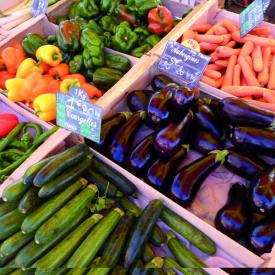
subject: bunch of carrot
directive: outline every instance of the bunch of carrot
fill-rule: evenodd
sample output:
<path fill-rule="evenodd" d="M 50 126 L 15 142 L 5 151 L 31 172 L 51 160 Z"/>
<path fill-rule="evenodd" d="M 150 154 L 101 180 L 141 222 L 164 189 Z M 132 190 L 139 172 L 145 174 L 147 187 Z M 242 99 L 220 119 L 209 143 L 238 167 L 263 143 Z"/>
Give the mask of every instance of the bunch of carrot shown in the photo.
<path fill-rule="evenodd" d="M 214 87 L 222 90 L 235 96 L 241 97 L 263 108 L 275 111 L 275 41 L 272 37 L 270 28 L 266 27 L 256 27 L 248 34 L 241 38 L 239 27 L 226 19 L 213 25 L 209 24 L 197 25 L 193 26 L 192 29 L 188 30 L 183 34 L 182 41 L 188 39 L 194 39 L 199 43 L 201 52 L 210 56 L 211 60 L 205 71 L 201 81 Z"/>

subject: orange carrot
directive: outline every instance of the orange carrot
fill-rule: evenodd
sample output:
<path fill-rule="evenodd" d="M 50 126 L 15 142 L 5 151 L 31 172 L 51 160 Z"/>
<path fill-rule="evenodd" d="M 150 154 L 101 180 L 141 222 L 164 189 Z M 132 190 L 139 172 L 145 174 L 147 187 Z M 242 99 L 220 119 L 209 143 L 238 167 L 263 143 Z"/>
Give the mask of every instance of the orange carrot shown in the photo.
<path fill-rule="evenodd" d="M 219 58 L 216 53 L 217 52 L 213 52 L 208 56 L 212 59 L 209 60 L 212 62 L 214 62 L 219 59 Z"/>
<path fill-rule="evenodd" d="M 216 80 L 220 78 L 222 77 L 220 76 L 222 76 L 220 72 L 213 70 L 207 69 L 204 71 L 204 75 L 213 79 Z"/>
<path fill-rule="evenodd" d="M 260 101 L 252 100 L 248 100 L 248 102 L 252 103 L 257 106 L 264 109 L 270 110 L 274 112 L 275 112 L 275 104 L 262 102 Z"/>
<path fill-rule="evenodd" d="M 263 97 L 261 98 L 256 99 L 261 102 L 266 102 L 267 104 L 268 100 L 267 102 L 266 98 Z"/>
<path fill-rule="evenodd" d="M 253 70 L 253 63 L 251 56 L 244 56 L 245 59 L 252 70 Z M 253 72 L 253 74 L 256 75 L 254 71 Z"/>
<path fill-rule="evenodd" d="M 221 21 L 217 23 L 212 26 L 205 34 L 210 35 L 210 34 L 214 34 L 216 29 L 220 26 L 224 25 L 223 24 L 223 21 Z"/>
<path fill-rule="evenodd" d="M 236 55 L 232 55 L 229 60 L 229 61 L 224 77 L 222 85 L 223 86 L 221 87 L 226 86 L 232 85 L 233 81 L 233 73 L 234 67 L 237 62 L 237 57 Z"/>
<path fill-rule="evenodd" d="M 254 98 L 251 96 L 244 96 L 246 97 L 242 97 L 242 99 L 248 100 L 252 100 Z"/>
<path fill-rule="evenodd" d="M 275 54 L 272 59 L 272 61 L 270 65 L 270 74 L 269 81 L 267 87 L 267 88 L 272 89 L 274 90 L 275 88 Z"/>
<path fill-rule="evenodd" d="M 196 33 L 192 30 L 189 30 L 185 31 L 182 37 L 182 41 L 186 40 L 187 39 L 194 39 L 196 35 Z"/>
<path fill-rule="evenodd" d="M 233 77 L 233 85 L 236 86 L 240 86 L 241 82 L 241 69 L 239 64 L 237 64 L 234 66 Z"/>
<path fill-rule="evenodd" d="M 258 45 L 256 45 L 252 53 L 253 68 L 255 72 L 261 72 L 263 69 L 263 60 L 261 47 Z"/>
<path fill-rule="evenodd" d="M 195 41 L 196 40 L 199 42 L 204 42 L 218 44 L 222 43 L 224 41 L 224 37 L 219 35 L 220 36 L 216 35 L 201 35 L 197 34 L 195 37 Z"/>
<path fill-rule="evenodd" d="M 234 49 L 224 46 L 221 46 L 217 47 L 216 51 L 215 51 L 218 57 L 221 58 L 227 58 L 232 56 L 233 55 L 239 55 L 240 51 L 240 49 Z"/>
<path fill-rule="evenodd" d="M 222 67 L 226 68 L 228 65 L 229 61 L 227 60 L 216 60 L 215 63 L 216 65 Z"/>
<path fill-rule="evenodd" d="M 257 36 L 249 34 L 245 35 L 242 39 L 240 36 L 240 31 L 234 31 L 232 34 L 232 39 L 240 43 L 244 43 L 248 41 L 252 41 L 255 45 L 264 46 L 268 46 L 275 47 L 275 40 L 273 39 L 262 37 Z"/>
<path fill-rule="evenodd" d="M 206 84 L 211 85 L 209 86 L 215 87 L 216 85 L 216 81 L 213 79 L 204 75 L 203 75 L 201 79 L 201 81 L 205 83 Z"/>
<path fill-rule="evenodd" d="M 232 41 L 229 42 L 224 46 L 232 48 L 236 45 L 236 42 L 232 40 Z"/>
<path fill-rule="evenodd" d="M 207 51 L 213 51 L 211 52 L 215 51 L 218 46 L 218 44 L 214 44 L 205 42 L 201 42 L 200 44 L 200 48 L 202 52 Z"/>
<path fill-rule="evenodd" d="M 250 33 L 251 34 L 259 36 L 265 36 L 263 37 L 270 35 L 271 33 L 271 29 L 267 27 L 257 27 L 253 29 Z"/>
<path fill-rule="evenodd" d="M 238 30 L 238 27 L 229 21 L 230 20 L 225 19 L 224 21 L 223 19 L 223 25 L 228 31 L 232 33 L 237 30 Z"/>
<path fill-rule="evenodd" d="M 225 69 L 224 68 L 215 64 L 209 64 L 209 66 L 208 64 L 206 68 L 210 70 L 214 70 L 217 71 Z"/>
<path fill-rule="evenodd" d="M 230 34 L 225 34 L 221 36 L 223 37 L 223 42 L 219 45 L 224 46 L 230 42 L 232 38 L 232 35 Z"/>
<path fill-rule="evenodd" d="M 256 77 L 255 76 L 253 71 L 249 65 L 246 60 L 243 56 L 239 56 L 238 61 L 239 65 L 240 63 L 241 70 L 243 74 L 247 84 L 250 86 L 256 86 L 260 87 L 260 85 Z"/>
<path fill-rule="evenodd" d="M 254 48 L 254 46 L 253 42 L 249 41 L 246 41 L 241 50 L 240 55 L 245 56 L 249 56 L 252 52 Z"/>
<path fill-rule="evenodd" d="M 237 96 L 263 96 L 264 93 L 268 93 L 274 95 L 275 95 L 275 91 L 265 88 L 253 86 L 227 86 L 223 87 L 223 90 L 229 93 L 233 94 Z"/>
<path fill-rule="evenodd" d="M 228 34 L 228 30 L 224 27 L 220 26 L 216 28 L 214 32 L 215 35 L 219 35 Z"/>
<path fill-rule="evenodd" d="M 271 54 L 271 49 L 270 47 L 267 47 L 263 48 L 263 69 L 258 75 L 258 81 L 260 82 L 261 86 L 266 86 L 268 84 L 269 78 L 269 62 Z"/>
<path fill-rule="evenodd" d="M 222 77 L 218 79 L 215 81 L 215 86 L 213 87 L 217 88 L 221 88 L 224 77 Z"/>
<path fill-rule="evenodd" d="M 241 86 L 247 86 L 247 84 L 243 75 L 241 73 Z"/>
<path fill-rule="evenodd" d="M 201 33 L 205 33 L 213 26 L 210 24 L 203 24 L 201 25 L 195 25 L 190 29 L 193 30 L 195 32 Z"/>
<path fill-rule="evenodd" d="M 268 92 L 264 92 L 263 95 L 263 96 L 267 101 L 267 102 L 271 103 L 275 105 L 275 93 L 273 94 Z"/>

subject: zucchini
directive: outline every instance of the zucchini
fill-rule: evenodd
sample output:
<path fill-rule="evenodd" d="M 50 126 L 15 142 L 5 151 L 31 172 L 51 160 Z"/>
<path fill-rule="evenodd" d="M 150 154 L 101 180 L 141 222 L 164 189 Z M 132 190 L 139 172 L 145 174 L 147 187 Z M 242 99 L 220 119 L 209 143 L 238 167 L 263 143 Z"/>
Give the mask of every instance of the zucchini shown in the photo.
<path fill-rule="evenodd" d="M 33 275 L 35 271 L 36 270 L 30 269 L 23 270 L 21 269 L 16 269 L 16 270 L 9 274 L 10 275 Z"/>
<path fill-rule="evenodd" d="M 4 267 L 8 262 L 9 264 L 9 262 L 13 257 L 15 255 L 9 256 L 5 256 L 1 254 L 0 255 L 0 267 Z"/>
<path fill-rule="evenodd" d="M 165 243 L 166 239 L 165 235 L 158 225 L 156 223 L 155 227 L 154 227 L 149 239 L 152 244 L 159 247 L 163 244 Z M 120 199 L 120 202 L 123 208 L 128 211 L 134 214 L 135 214 L 136 217 L 139 217 L 142 212 L 142 210 L 134 203 L 127 198 L 125 197 L 124 197 Z"/>
<path fill-rule="evenodd" d="M 203 252 L 209 255 L 214 255 L 216 252 L 216 246 L 214 242 L 207 236 L 198 229 L 191 224 L 186 220 L 170 210 L 166 207 L 165 207 L 162 212 L 161 217 L 162 221 L 169 226 L 173 230 L 181 235 L 191 243 Z"/>
<path fill-rule="evenodd" d="M 106 191 L 106 196 L 112 198 L 118 197 L 122 197 L 124 195 L 117 189 L 118 188 L 114 185 L 104 177 L 96 172 L 92 171 L 92 169 L 90 169 L 86 176 L 87 180 L 92 183 L 96 185 L 101 193 L 104 194 L 105 194 Z"/>
<path fill-rule="evenodd" d="M 195 254 L 184 245 L 173 233 L 169 232 L 168 235 L 168 245 L 169 249 L 180 265 L 180 266 L 190 268 L 202 268 L 207 266 L 201 261 L 201 260 L 197 258 Z"/>
<path fill-rule="evenodd" d="M 40 204 L 41 200 L 38 196 L 38 194 L 39 188 L 33 186 L 30 190 L 27 191 L 27 192 L 22 198 L 19 203 L 18 208 L 19 211 L 24 214 L 28 213 L 33 210 L 34 210 L 35 207 Z"/>
<path fill-rule="evenodd" d="M 110 68 L 116 69 L 121 71 L 125 73 L 131 68 L 131 66 L 130 62 L 128 58 L 119 54 L 106 54 L 105 57 L 106 66 Z"/>
<path fill-rule="evenodd" d="M 68 274 L 70 270 L 66 268 L 60 268 L 52 270 L 47 269 L 45 270 L 41 270 L 37 268 L 35 270 L 35 275 L 63 275 Z"/>
<path fill-rule="evenodd" d="M 151 273 L 151 269 L 145 268 L 141 260 L 137 260 L 133 265 L 131 269 L 130 270 L 129 274 L 132 275 L 146 275 Z"/>
<path fill-rule="evenodd" d="M 38 229 L 44 222 L 48 219 L 57 211 L 68 201 L 75 195 L 79 192 L 79 190 L 87 185 L 87 181 L 83 179 L 79 179 L 81 180 L 77 181 L 62 192 L 62 193 L 58 194 L 43 204 L 37 209 L 26 217 L 23 222 L 21 228 L 22 232 L 25 233 L 31 233 Z"/>
<path fill-rule="evenodd" d="M 88 159 L 84 160 L 84 161 L 79 163 L 79 164 L 72 168 L 70 168 L 65 171 L 59 176 L 54 179 L 41 187 L 39 191 L 38 196 L 41 198 L 46 198 L 52 196 L 57 193 L 63 190 L 77 180 L 89 167 L 91 163 L 92 162 Z"/>
<path fill-rule="evenodd" d="M 0 275 L 5 275 L 9 274 L 15 270 L 15 268 L 9 267 L 4 267 L 0 268 Z"/>
<path fill-rule="evenodd" d="M 159 200 L 152 200 L 145 208 L 142 213 L 139 217 L 137 223 L 136 223 L 131 236 L 128 242 L 124 258 L 124 267 L 128 268 L 138 259 L 142 252 L 156 223 L 161 213 L 163 206 L 162 202 Z"/>
<path fill-rule="evenodd" d="M 65 238 L 43 257 L 38 260 L 33 266 L 39 269 L 45 270 L 50 269 L 55 269 L 59 267 L 71 256 L 74 251 L 80 244 L 89 232 L 94 225 L 100 220 L 101 220 L 103 216 L 99 214 L 95 214 L 87 219 Z"/>
<path fill-rule="evenodd" d="M 148 262 L 145 266 L 147 268 L 162 268 L 164 264 L 164 260 L 160 257 L 154 257 L 153 259 Z"/>
<path fill-rule="evenodd" d="M 70 224 L 62 231 L 52 236 L 52 238 L 47 244 L 43 245 L 37 245 L 34 240 L 32 241 L 20 250 L 15 259 L 15 261 L 16 265 L 22 268 L 32 267 L 31 266 L 31 265 L 52 248 L 60 241 L 79 225 L 87 216 L 89 212 L 89 210 L 88 209 L 84 209 L 81 213 L 81 214 L 76 217 L 71 224 Z"/>
<path fill-rule="evenodd" d="M 116 266 L 113 270 L 111 274 L 112 275 L 126 275 L 127 273 L 127 269 L 121 266 Z"/>
<path fill-rule="evenodd" d="M 161 268 L 154 268 L 151 273 L 151 275 L 166 275 L 167 273 Z M 173 274 L 175 274 L 174 271 Z"/>
<path fill-rule="evenodd" d="M 7 202 L 15 202 L 19 200 L 20 200 L 30 187 L 30 186 L 25 185 L 24 182 L 23 178 L 21 178 L 5 188 L 2 196 L 3 200 Z"/>
<path fill-rule="evenodd" d="M 34 185 L 38 187 L 40 187 L 45 184 L 47 183 L 59 175 L 68 168 L 73 166 L 73 165 L 77 164 L 81 161 L 84 160 L 89 152 L 89 148 L 87 145 L 83 144 L 78 144 L 71 148 L 58 155 L 53 159 L 38 172 L 33 181 Z"/>
<path fill-rule="evenodd" d="M 92 160 L 92 164 L 91 166 L 94 171 L 99 173 L 100 174 L 108 180 L 112 182 L 123 194 L 128 195 L 132 195 L 136 193 L 137 189 L 135 185 L 128 179 L 117 171 L 112 168 L 101 161 L 97 159 L 93 158 Z"/>
<path fill-rule="evenodd" d="M 94 185 L 89 185 L 77 195 L 72 199 L 57 212 L 43 224 L 41 226 L 35 233 L 35 242 L 38 244 L 45 244 L 51 240 L 54 235 L 59 233 L 63 231 L 87 206 L 92 200 L 95 196 L 98 188 Z"/>
<path fill-rule="evenodd" d="M 143 252 L 141 256 L 141 258 L 144 263 L 148 263 L 150 261 L 154 258 L 156 257 L 156 255 L 152 248 L 150 244 L 146 243 L 148 244 L 145 244 L 145 246 Z"/>
<path fill-rule="evenodd" d="M 20 213 L 18 209 L 15 209 L 1 217 L 0 218 L 0 240 L 3 240 L 7 238 L 19 230 L 21 226 L 23 219 L 24 221 L 25 215 L 21 213 Z"/>
<path fill-rule="evenodd" d="M 74 269 L 70 269 L 70 271 L 66 274 L 69 275 L 81 275 L 86 273 L 87 269 L 85 268 L 72 268 Z"/>
<path fill-rule="evenodd" d="M 18 202 L 5 202 L 1 201 L 0 204 L 0 217 L 4 216 L 5 215 L 16 208 L 17 208 L 18 204 Z"/>
<path fill-rule="evenodd" d="M 5 256 L 9 256 L 13 255 L 19 251 L 22 247 L 32 240 L 33 236 L 32 234 L 24 234 L 20 231 L 14 234 L 3 242 L 0 249 L 0 253 Z"/>
<path fill-rule="evenodd" d="M 111 233 L 116 226 L 120 220 L 124 213 L 121 209 L 115 208 L 108 213 L 93 229 L 88 236 L 78 248 L 72 256 L 67 263 L 67 267 L 74 268 L 76 267 L 81 268 L 88 267 L 91 262 L 98 252 L 102 245 Z"/>

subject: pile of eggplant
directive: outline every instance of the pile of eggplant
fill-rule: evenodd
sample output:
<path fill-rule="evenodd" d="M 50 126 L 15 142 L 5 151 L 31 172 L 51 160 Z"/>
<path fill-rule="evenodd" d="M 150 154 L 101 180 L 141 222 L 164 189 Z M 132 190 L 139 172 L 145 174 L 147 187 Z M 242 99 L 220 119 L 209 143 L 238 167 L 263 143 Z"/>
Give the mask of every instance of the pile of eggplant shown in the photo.
<path fill-rule="evenodd" d="M 160 191 L 184 207 L 188 207 L 194 200 L 198 191 L 207 177 L 220 166 L 224 165 L 227 169 L 245 179 L 248 184 L 234 183 L 229 193 L 228 200 L 224 206 L 217 214 L 214 225 L 221 231 L 235 239 L 244 241 L 245 245 L 258 254 L 269 252 L 275 241 L 275 132 L 273 128 L 275 124 L 275 114 L 258 108 L 238 98 L 226 98 L 222 100 L 203 98 L 199 98 L 199 92 L 197 88 L 190 90 L 184 87 L 179 86 L 166 76 L 157 74 L 151 81 L 152 90 L 135 90 L 127 95 L 127 105 L 131 112 L 120 112 L 103 121 L 101 132 L 101 140 L 99 144 L 92 143 L 90 145 L 115 162 L 142 179 L 151 186 Z M 191 149 L 200 153 L 201 157 L 184 167 L 180 165 Z M 141 132 L 148 134 L 137 142 Z"/>

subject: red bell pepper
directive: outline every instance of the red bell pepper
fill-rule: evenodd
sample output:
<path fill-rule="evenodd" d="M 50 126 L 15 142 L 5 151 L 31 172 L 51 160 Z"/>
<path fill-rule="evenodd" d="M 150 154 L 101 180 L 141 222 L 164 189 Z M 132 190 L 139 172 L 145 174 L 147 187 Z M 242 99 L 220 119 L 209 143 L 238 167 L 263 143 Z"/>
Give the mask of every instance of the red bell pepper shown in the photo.
<path fill-rule="evenodd" d="M 0 89 L 6 90 L 5 81 L 12 78 L 15 78 L 15 75 L 10 73 L 6 71 L 0 71 Z"/>
<path fill-rule="evenodd" d="M 0 126 L 1 124 L 0 131 L 0 138 L 4 138 L 5 137 L 16 127 L 19 122 L 19 121 L 16 115 L 12 114 L 4 113 L 5 114 L 0 114 Z"/>
<path fill-rule="evenodd" d="M 149 23 L 148 28 L 150 32 L 156 34 L 160 35 L 169 32 L 173 27 L 173 18 L 171 13 L 166 7 L 162 6 L 158 6 L 158 7 L 151 9 L 148 14 L 148 21 Z"/>
<path fill-rule="evenodd" d="M 60 80 L 62 79 L 69 74 L 69 68 L 68 64 L 64 63 L 62 63 L 56 66 L 51 68 L 48 72 L 48 74 L 52 75 L 55 79 Z"/>

